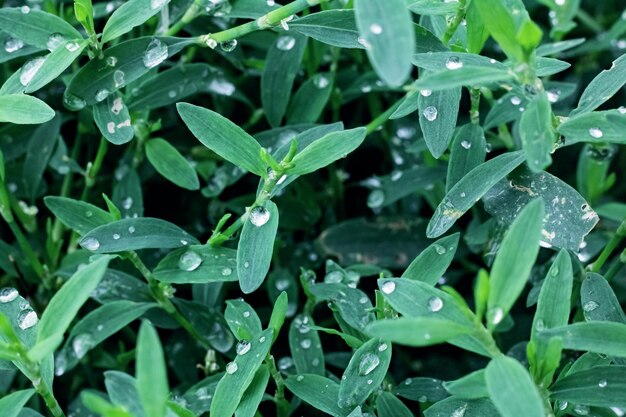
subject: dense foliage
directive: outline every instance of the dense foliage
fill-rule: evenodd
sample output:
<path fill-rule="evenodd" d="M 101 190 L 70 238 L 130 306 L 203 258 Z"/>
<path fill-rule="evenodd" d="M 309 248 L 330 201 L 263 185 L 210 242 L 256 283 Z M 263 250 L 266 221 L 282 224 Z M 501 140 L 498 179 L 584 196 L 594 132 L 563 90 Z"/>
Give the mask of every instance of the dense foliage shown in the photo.
<path fill-rule="evenodd" d="M 405 417 L 621 417 L 626 411 L 625 219 L 626 105 L 626 10 L 622 0 L 283 0 L 114 0 L 92 4 L 91 0 L 8 0 L 0 11 L 0 61 L 3 75 L 0 102 L 0 417 L 260 417 L 264 416 Z"/>

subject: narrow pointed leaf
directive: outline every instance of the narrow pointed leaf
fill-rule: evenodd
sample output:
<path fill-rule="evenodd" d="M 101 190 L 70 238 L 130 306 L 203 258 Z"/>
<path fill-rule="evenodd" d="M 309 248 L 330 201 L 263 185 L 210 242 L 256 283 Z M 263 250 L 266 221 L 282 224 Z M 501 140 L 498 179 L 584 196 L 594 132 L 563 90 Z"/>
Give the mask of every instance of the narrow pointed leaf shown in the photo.
<path fill-rule="evenodd" d="M 179 153 L 177 149 L 164 139 L 157 138 L 151 140 L 146 143 L 146 155 L 149 161 L 162 176 L 179 186 L 186 189 L 193 190 L 197 190 L 200 186 L 197 174 L 189 162 Z"/>
<path fill-rule="evenodd" d="M 582 322 L 546 330 L 538 333 L 538 336 L 548 339 L 552 337 L 557 337 L 562 339 L 564 349 L 576 350 L 593 352 L 601 354 L 626 358 L 626 324 L 621 323 L 598 321 Z"/>
<path fill-rule="evenodd" d="M 0 399 L 0 411 L 1 409 L 4 417 L 17 417 L 20 412 L 23 408 L 26 403 L 32 396 L 36 391 L 32 389 L 25 390 L 17 391 L 7 395 Z"/>
<path fill-rule="evenodd" d="M 585 370 L 579 372 L 571 373 L 564 377 L 559 379 L 555 384 L 550 387 L 550 394 L 553 399 L 592 406 L 603 407 L 626 407 L 626 366 L 610 365 L 612 366 L 598 366 Z"/>
<path fill-rule="evenodd" d="M 334 417 L 344 417 L 348 415 L 349 411 L 339 406 L 338 402 L 340 386 L 333 380 L 314 374 L 296 375 L 285 379 L 285 385 L 294 395 L 315 408 L 328 414 Z"/>
<path fill-rule="evenodd" d="M 114 221 L 113 215 L 91 204 L 81 201 L 59 196 L 47 196 L 43 199 L 45 204 L 64 225 L 82 235 L 97 227 Z"/>
<path fill-rule="evenodd" d="M 520 120 L 520 133 L 522 142 L 528 165 L 533 172 L 538 172 L 543 170 L 551 164 L 552 160 L 550 155 L 555 137 L 552 125 L 552 113 L 550 103 L 546 94 L 542 92 L 536 96 L 528 105 Z"/>
<path fill-rule="evenodd" d="M 146 21 L 155 14 L 159 13 L 161 9 L 169 3 L 169 0 L 131 0 L 118 7 L 108 19 L 102 33 L 101 43 L 105 43 L 117 38 L 130 31 L 135 27 L 140 25 Z"/>
<path fill-rule="evenodd" d="M 402 275 L 402 277 L 421 281 L 434 286 L 439 281 L 450 265 L 453 259 L 457 249 L 459 240 L 459 234 L 457 233 L 438 240 L 423 251 L 412 262 Z"/>
<path fill-rule="evenodd" d="M 7 7 L 0 10 L 0 27 L 13 37 L 21 40 L 25 43 L 36 47 L 40 49 L 47 49 L 50 36 L 57 33 L 68 39 L 78 39 L 82 38 L 79 32 L 67 22 L 55 15 L 41 10 L 31 10 L 27 13 L 23 13 L 20 7 L 11 8 Z"/>
<path fill-rule="evenodd" d="M 486 369 L 485 376 L 490 397 L 498 410 L 503 417 L 517 417 L 521 415 L 528 417 L 545 417 L 544 409 L 541 397 L 534 383 L 525 368 L 516 360 L 507 356 L 501 355 L 491 360 Z"/>
<path fill-rule="evenodd" d="M 288 23 L 291 29 L 324 43 L 341 48 L 365 48 L 359 41 L 359 33 L 356 24 L 354 10 L 328 10 L 310 14 Z"/>
<path fill-rule="evenodd" d="M 587 321 L 608 321 L 626 324 L 626 317 L 618 299 L 611 286 L 604 277 L 595 273 L 588 273 L 586 277 L 583 281 L 580 289 L 581 299 L 581 303 L 585 317 Z M 565 322 L 560 324 L 563 325 L 568 324 Z"/>
<path fill-rule="evenodd" d="M 244 394 L 235 413 L 235 417 L 255 417 L 260 404 L 263 398 L 269 379 L 270 374 L 267 366 L 262 366 L 257 372 L 252 382 Z"/>
<path fill-rule="evenodd" d="M 612 63 L 610 69 L 604 70 L 587 85 L 580 98 L 578 105 L 570 114 L 571 116 L 591 112 L 608 100 L 622 88 L 626 82 L 626 55 L 622 55 Z"/>
<path fill-rule="evenodd" d="M 448 191 L 468 173 L 473 169 L 481 164 L 485 161 L 486 153 L 486 142 L 483 129 L 477 124 L 470 123 L 463 126 L 456 132 L 450 147 L 450 160 L 448 164 L 448 168 L 446 180 L 446 191 Z"/>
<path fill-rule="evenodd" d="M 162 259 L 153 271 L 156 278 L 162 282 L 183 284 L 184 283 L 197 283 L 202 284 L 212 282 L 237 281 L 236 255 L 236 251 L 232 249 L 220 247 L 213 247 L 206 245 L 192 245 L 171 252 Z M 187 270 L 185 260 L 191 258 L 197 258 L 189 252 L 199 255 L 200 263 L 191 270 Z"/>
<path fill-rule="evenodd" d="M 69 40 L 60 44 L 46 57 L 44 62 L 34 76 L 28 83 L 25 89 L 25 93 L 31 93 L 40 89 L 61 75 L 80 55 L 84 49 L 89 43 L 87 40 L 80 39 L 76 40 Z"/>
<path fill-rule="evenodd" d="M 104 101 L 93 105 L 93 114 L 94 120 L 102 135 L 111 143 L 117 145 L 125 144 L 133 139 L 134 133 L 128 109 L 124 103 L 121 95 L 117 92 L 109 95 Z"/>
<path fill-rule="evenodd" d="M 139 332 L 137 347 L 136 372 L 137 385 L 139 396 L 146 416 L 155 417 L 164 417 L 166 414 L 166 405 L 169 394 L 169 387 L 165 359 L 159 336 L 152 324 L 148 322 L 143 322 Z"/>
<path fill-rule="evenodd" d="M 312 374 L 325 375 L 324 351 L 323 352 L 319 335 L 317 331 L 310 328 L 315 325 L 311 316 L 305 315 L 297 315 L 291 323 L 289 330 L 289 345 L 296 369 L 298 374 Z"/>
<path fill-rule="evenodd" d="M 429 346 L 444 343 L 465 334 L 471 333 L 475 330 L 473 326 L 463 326 L 451 321 L 431 318 L 413 318 L 405 317 L 396 319 L 384 320 L 379 320 L 370 324 L 366 330 L 370 336 L 376 337 L 402 345 L 417 347 Z"/>
<path fill-rule="evenodd" d="M 457 121 L 458 114 L 461 96 L 461 87 L 440 91 L 433 91 L 430 95 L 426 96 L 420 94 L 418 98 L 418 102 L 420 126 L 427 146 L 432 155 L 436 158 L 440 157 L 445 153 L 452 138 Z"/>
<path fill-rule="evenodd" d="M 410 411 L 408 407 L 399 399 L 394 395 L 388 392 L 384 392 L 380 395 L 379 395 L 376 401 L 377 415 L 380 417 L 413 417 L 413 415 Z"/>

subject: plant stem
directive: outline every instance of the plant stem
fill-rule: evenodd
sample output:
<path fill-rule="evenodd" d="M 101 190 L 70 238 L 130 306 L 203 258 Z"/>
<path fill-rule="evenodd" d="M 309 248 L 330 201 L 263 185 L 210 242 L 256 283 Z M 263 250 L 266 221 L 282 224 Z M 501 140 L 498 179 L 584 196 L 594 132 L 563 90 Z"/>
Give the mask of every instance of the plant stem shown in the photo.
<path fill-rule="evenodd" d="M 143 262 L 135 251 L 128 251 L 128 258 L 138 271 L 141 273 L 148 283 L 152 296 L 161 308 L 162 308 L 173 318 L 194 338 L 206 349 L 210 347 L 206 340 L 181 313 L 177 309 L 165 292 L 164 288 L 162 287 L 149 269 Z"/>
<path fill-rule="evenodd" d="M 45 269 L 39 260 L 34 250 L 26 238 L 19 226 L 15 221 L 8 221 L 7 223 L 18 243 L 28 262 L 31 266 L 39 278 L 44 279 L 44 284 L 48 287 L 48 283 L 46 279 L 47 274 Z"/>
<path fill-rule="evenodd" d="M 599 272 L 611 255 L 615 249 L 616 249 L 626 236 L 626 219 L 624 219 L 608 243 L 600 254 L 598 258 L 591 266 L 591 271 L 597 273 Z"/>
<path fill-rule="evenodd" d="M 460 0 L 456 13 L 452 22 L 448 25 L 447 29 L 442 38 L 442 42 L 447 45 L 453 36 L 461 22 L 462 22 L 465 15 L 466 9 L 466 0 Z"/>
<path fill-rule="evenodd" d="M 264 360 L 268 366 L 271 375 L 276 385 L 276 393 L 274 399 L 276 404 L 277 412 L 277 417 L 289 417 L 289 402 L 285 400 L 284 393 L 284 381 L 280 373 L 275 364 L 274 356 L 270 355 Z"/>
<path fill-rule="evenodd" d="M 270 12 L 257 19 L 229 29 L 212 34 L 208 34 L 198 37 L 198 41 L 201 45 L 213 48 L 220 43 L 236 39 L 255 31 L 269 29 L 278 25 L 284 20 L 308 8 L 331 0 L 296 0 L 288 4 Z"/>
<path fill-rule="evenodd" d="M 368 124 L 366 126 L 366 130 L 368 135 L 372 133 L 386 122 L 388 121 L 391 115 L 395 112 L 402 102 L 402 99 L 395 103 L 389 108 L 386 111 L 382 113 Z"/>
<path fill-rule="evenodd" d="M 53 415 L 55 417 L 65 417 L 64 413 L 60 407 L 50 388 L 44 380 L 39 376 L 39 378 L 32 381 L 34 387 L 37 393 L 41 396 L 45 403 L 47 407 Z"/>
<path fill-rule="evenodd" d="M 480 89 L 476 88 L 471 88 L 470 91 L 471 106 L 470 111 L 470 119 L 472 124 L 478 125 L 480 121 L 480 114 L 479 109 L 480 105 L 481 93 Z"/>
<path fill-rule="evenodd" d="M 608 283 L 612 281 L 612 280 L 622 268 L 626 262 L 626 248 L 620 255 L 617 259 L 615 259 L 607 271 L 604 276 Z"/>

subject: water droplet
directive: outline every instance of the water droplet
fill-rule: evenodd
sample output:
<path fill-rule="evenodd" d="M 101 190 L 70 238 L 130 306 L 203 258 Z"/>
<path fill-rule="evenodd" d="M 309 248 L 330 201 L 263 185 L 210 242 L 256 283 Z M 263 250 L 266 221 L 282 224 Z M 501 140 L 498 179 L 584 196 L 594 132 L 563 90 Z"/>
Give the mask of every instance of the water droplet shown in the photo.
<path fill-rule="evenodd" d="M 20 39 L 11 37 L 7 37 L 4 43 L 4 48 L 5 52 L 10 53 L 12 53 L 21 49 L 24 45 L 23 41 Z"/>
<path fill-rule="evenodd" d="M 370 25 L 370 32 L 375 35 L 379 35 L 383 33 L 383 29 L 381 25 L 377 23 L 374 23 Z"/>
<path fill-rule="evenodd" d="M 222 276 L 228 276 L 232 275 L 233 269 L 229 267 L 225 267 L 227 268 L 222 269 Z"/>
<path fill-rule="evenodd" d="M 23 86 L 27 86 L 28 84 L 34 77 L 45 61 L 45 57 L 37 57 L 26 62 L 22 68 L 20 73 L 19 80 Z"/>
<path fill-rule="evenodd" d="M 136 230 L 134 226 L 129 226 L 128 231 L 131 234 L 133 234 Z"/>
<path fill-rule="evenodd" d="M 428 299 L 428 309 L 432 312 L 436 312 L 440 311 L 443 307 L 443 301 L 439 296 L 434 296 Z"/>
<path fill-rule="evenodd" d="M 452 56 L 450 57 L 449 57 L 445 64 L 446 68 L 450 70 L 455 70 L 459 69 L 463 67 L 463 63 L 458 56 Z"/>
<path fill-rule="evenodd" d="M 585 416 L 589 414 L 590 410 L 588 406 L 579 404 L 574 407 L 574 412 L 578 414 L 579 415 Z"/>
<path fill-rule="evenodd" d="M 236 39 L 231 39 L 233 40 L 230 40 L 220 43 L 220 48 L 225 52 L 231 52 L 236 48 L 238 43 Z"/>
<path fill-rule="evenodd" d="M 361 358 L 359 362 L 358 374 L 362 376 L 368 375 L 372 372 L 379 366 L 380 362 L 380 358 L 376 354 L 370 353 L 365 353 Z"/>
<path fill-rule="evenodd" d="M 67 108 L 71 110 L 76 111 L 83 109 L 86 105 L 86 101 L 82 99 L 79 97 L 69 94 L 65 94 L 63 100 L 64 104 Z"/>
<path fill-rule="evenodd" d="M 119 234 L 115 233 L 116 234 L 113 234 L 112 238 L 115 240 L 119 240 L 121 236 Z"/>
<path fill-rule="evenodd" d="M 263 226 L 269 221 L 270 217 L 270 213 L 264 206 L 258 206 L 253 208 L 250 212 L 250 221 L 254 226 L 259 227 Z"/>
<path fill-rule="evenodd" d="M 236 346 L 236 351 L 237 355 L 244 355 L 249 352 L 251 348 L 251 342 L 244 340 L 239 341 Z"/>
<path fill-rule="evenodd" d="M 259 343 L 264 343 L 266 341 L 266 337 L 265 336 L 261 336 L 259 339 Z"/>
<path fill-rule="evenodd" d="M 367 40 L 361 37 L 358 37 L 357 39 L 357 43 L 364 47 L 365 49 L 369 49 L 371 46 Z"/>
<path fill-rule="evenodd" d="M 244 311 L 243 313 L 243 317 L 245 318 L 249 318 L 251 314 L 249 311 Z"/>
<path fill-rule="evenodd" d="M 8 303 L 14 300 L 18 297 L 19 293 L 18 292 L 15 288 L 7 287 L 0 290 L 0 303 Z"/>
<path fill-rule="evenodd" d="M 83 239 L 80 243 L 82 247 L 90 251 L 94 251 L 98 250 L 100 246 L 100 243 L 96 238 L 90 237 Z"/>
<path fill-rule="evenodd" d="M 386 294 L 390 294 L 393 293 L 396 287 L 396 286 L 395 282 L 391 281 L 386 281 L 386 282 L 382 284 L 381 288 L 382 292 Z"/>
<path fill-rule="evenodd" d="M 148 45 L 145 51 L 143 56 L 143 60 L 144 66 L 148 68 L 152 68 L 158 65 L 164 61 L 168 56 L 168 49 L 167 45 L 163 43 L 158 39 L 154 38 Z"/>
<path fill-rule="evenodd" d="M 30 7 L 26 5 L 25 5 L 20 8 L 22 14 L 26 14 L 30 13 Z"/>
<path fill-rule="evenodd" d="M 311 340 L 312 339 L 306 338 L 302 340 L 301 339 L 300 346 L 303 347 L 301 348 L 306 350 L 310 348 L 312 343 Z"/>
<path fill-rule="evenodd" d="M 115 84 L 116 87 L 120 87 L 124 85 L 125 83 L 125 74 L 124 72 L 120 70 L 116 70 L 113 74 L 113 80 Z"/>
<path fill-rule="evenodd" d="M 433 246 L 437 254 L 442 255 L 446 253 L 446 249 L 444 246 L 435 243 Z"/>
<path fill-rule="evenodd" d="M 379 352 L 383 352 L 387 350 L 388 349 L 388 345 L 385 343 L 383 343 L 378 346 L 378 350 Z"/>
<path fill-rule="evenodd" d="M 621 106 L 617 109 L 620 114 L 626 114 L 626 108 L 625 106 Z"/>
<path fill-rule="evenodd" d="M 294 47 L 296 43 L 296 39 L 292 36 L 281 36 L 278 40 L 276 44 L 277 48 L 284 51 L 288 51 L 292 49 Z"/>
<path fill-rule="evenodd" d="M 246 268 L 246 269 L 250 267 L 250 263 L 247 261 L 245 261 L 244 264 L 244 268 Z"/>
<path fill-rule="evenodd" d="M 105 89 L 101 89 L 97 91 L 95 95 L 95 100 L 98 102 L 100 102 L 104 100 L 109 96 L 110 92 L 109 90 Z"/>
<path fill-rule="evenodd" d="M 218 79 L 212 79 L 208 86 L 210 90 L 215 92 L 215 93 L 227 96 L 231 96 L 235 92 L 236 88 L 234 85 L 226 80 Z"/>
<path fill-rule="evenodd" d="M 559 401 L 558 406 L 559 410 L 561 410 L 561 411 L 565 410 L 568 406 L 569 405 L 567 401 Z"/>
<path fill-rule="evenodd" d="M 323 89 L 327 87 L 330 83 L 329 79 L 325 76 L 324 75 L 320 75 L 315 78 L 313 82 L 316 87 L 320 89 Z"/>
<path fill-rule="evenodd" d="M 368 207 L 373 208 L 378 208 L 382 206 L 385 201 L 385 194 L 383 190 L 377 189 L 379 190 L 373 190 L 368 196 L 367 203 Z"/>
<path fill-rule="evenodd" d="M 277 361 L 277 365 L 279 370 L 284 371 L 293 366 L 294 362 L 293 360 L 290 356 L 286 356 L 281 358 Z"/>
<path fill-rule="evenodd" d="M 599 304 L 597 302 L 593 301 L 587 301 L 583 306 L 583 310 L 588 313 L 594 311 L 598 308 L 599 308 Z"/>
<path fill-rule="evenodd" d="M 461 143 L 461 146 L 465 149 L 470 149 L 472 145 L 471 146 L 471 142 L 467 140 L 463 140 Z"/>
<path fill-rule="evenodd" d="M 150 8 L 153 10 L 159 9 L 169 2 L 169 0 L 151 0 L 150 3 Z"/>
<path fill-rule="evenodd" d="M 84 357 L 88 351 L 94 347 L 96 343 L 92 336 L 87 333 L 77 335 L 72 342 L 72 349 L 77 358 L 80 359 Z"/>
<path fill-rule="evenodd" d="M 111 111 L 114 115 L 118 115 L 122 110 L 123 108 L 123 102 L 121 97 L 119 97 L 114 100 L 112 105 L 111 107 Z"/>
<path fill-rule="evenodd" d="M 565 5 L 566 1 L 567 0 L 555 0 L 555 4 L 558 6 L 562 6 Z"/>
<path fill-rule="evenodd" d="M 601 129 L 599 128 L 590 128 L 588 132 L 594 138 L 601 138 L 603 137 L 603 133 Z"/>
<path fill-rule="evenodd" d="M 373 380 L 371 379 L 369 379 L 366 381 L 368 385 L 371 385 L 373 382 Z"/>
<path fill-rule="evenodd" d="M 401 171 L 394 171 L 391 175 L 391 180 L 395 182 L 396 181 L 397 181 L 403 176 L 403 172 Z"/>
<path fill-rule="evenodd" d="M 423 111 L 423 115 L 425 119 L 431 122 L 435 120 L 437 118 L 438 112 L 437 108 L 433 106 L 427 106 Z"/>
<path fill-rule="evenodd" d="M 80 46 L 77 42 L 72 41 L 67 43 L 66 42 L 65 48 L 70 52 L 74 52 L 78 50 Z"/>
<path fill-rule="evenodd" d="M 510 100 L 511 104 L 512 104 L 516 106 L 520 105 L 522 100 L 521 99 L 521 98 L 517 96 L 512 96 Z"/>
<path fill-rule="evenodd" d="M 18 325 L 20 329 L 25 330 L 30 328 L 37 324 L 38 320 L 37 314 L 32 309 L 28 309 L 20 312 L 18 316 Z"/>
<path fill-rule="evenodd" d="M 107 66 L 113 67 L 117 64 L 118 60 L 115 56 L 110 56 L 106 58 L 106 62 Z"/>
<path fill-rule="evenodd" d="M 226 370 L 227 374 L 232 374 L 236 372 L 238 368 L 238 367 L 237 363 L 233 361 L 233 362 L 228 363 L 226 366 Z"/>
<path fill-rule="evenodd" d="M 550 103 L 555 103 L 557 102 L 559 98 L 561 93 L 560 90 L 556 89 L 551 89 L 546 92 L 547 96 L 547 97 Z"/>
<path fill-rule="evenodd" d="M 202 263 L 202 259 L 200 255 L 192 250 L 188 250 L 181 255 L 178 261 L 178 266 L 181 270 L 188 271 L 193 271 L 199 267 Z"/>
<path fill-rule="evenodd" d="M 468 406 L 469 405 L 465 404 L 464 405 L 456 409 L 455 409 L 451 415 L 451 417 L 464 417 L 466 410 Z"/>
<path fill-rule="evenodd" d="M 122 207 L 126 210 L 132 209 L 131 208 L 134 202 L 132 197 L 128 196 L 122 202 Z"/>
<path fill-rule="evenodd" d="M 490 322 L 495 325 L 499 324 L 503 319 L 504 317 L 504 312 L 502 308 L 497 307 L 491 310 L 490 310 L 488 315 L 490 318 Z"/>
<path fill-rule="evenodd" d="M 304 380 L 304 376 L 302 375 L 298 375 L 296 379 L 298 382 L 302 382 Z"/>
<path fill-rule="evenodd" d="M 268 7 L 272 7 L 275 6 L 275 0 L 267 0 L 266 2 Z"/>
<path fill-rule="evenodd" d="M 426 89 L 422 89 L 424 90 L 420 90 L 420 94 L 425 97 L 428 97 L 432 95 L 432 90 Z"/>
<path fill-rule="evenodd" d="M 605 388 L 608 384 L 607 380 L 603 380 L 605 379 L 598 381 L 598 386 L 601 388 Z"/>

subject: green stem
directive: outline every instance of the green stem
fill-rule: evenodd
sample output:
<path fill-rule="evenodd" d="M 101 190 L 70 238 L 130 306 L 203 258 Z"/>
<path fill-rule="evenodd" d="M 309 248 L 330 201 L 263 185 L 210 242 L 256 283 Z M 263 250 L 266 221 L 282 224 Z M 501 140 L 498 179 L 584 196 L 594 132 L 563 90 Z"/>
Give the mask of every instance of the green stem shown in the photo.
<path fill-rule="evenodd" d="M 141 273 L 148 283 L 151 294 L 160 307 L 167 312 L 170 316 L 176 320 L 181 327 L 182 327 L 206 349 L 210 347 L 206 340 L 193 326 L 177 309 L 168 296 L 163 288 L 150 270 L 143 262 L 135 251 L 128 251 L 128 258 L 138 271 Z"/>
<path fill-rule="evenodd" d="M 308 8 L 331 0 L 295 0 L 295 1 L 270 12 L 257 19 L 229 29 L 212 34 L 208 34 L 198 37 L 198 42 L 203 45 L 213 48 L 220 43 L 236 39 L 255 31 L 269 29 L 278 25 L 284 20 Z"/>
<path fill-rule="evenodd" d="M 582 23 L 598 35 L 604 32 L 604 28 L 600 24 L 595 21 L 595 19 L 582 9 L 579 9 L 576 14 L 576 16 L 580 21 Z"/>
<path fill-rule="evenodd" d="M 470 111 L 470 119 L 472 124 L 478 125 L 480 121 L 480 113 L 479 111 L 481 95 L 480 89 L 475 88 L 471 88 L 470 91 L 471 106 Z"/>
<path fill-rule="evenodd" d="M 390 117 L 399 107 L 403 100 L 399 100 L 384 112 L 382 113 L 368 124 L 366 126 L 366 130 L 368 135 L 372 133 L 381 126 L 388 121 Z"/>
<path fill-rule="evenodd" d="M 46 271 L 44 267 L 39 260 L 34 250 L 26 238 L 22 231 L 18 225 L 15 221 L 8 221 L 7 223 L 9 226 L 28 262 L 31 266 L 39 278 L 44 279 L 44 285 L 47 281 L 45 279 L 47 275 Z"/>
<path fill-rule="evenodd" d="M 265 361 L 268 366 L 271 375 L 276 385 L 276 391 L 275 395 L 274 400 L 276 404 L 277 412 L 277 417 L 288 417 L 290 408 L 289 402 L 285 399 L 284 392 L 284 387 L 285 387 L 283 378 L 276 366 L 274 358 L 272 355 L 269 355 Z"/>
<path fill-rule="evenodd" d="M 597 273 L 598 273 L 612 254 L 613 252 L 620 244 L 626 236 L 626 219 L 624 219 L 610 240 L 601 253 L 598 258 L 591 266 L 591 271 Z"/>
<path fill-rule="evenodd" d="M 442 38 L 442 42 L 447 45 L 463 20 L 466 10 L 466 0 L 460 0 L 456 13 L 452 22 L 448 25 L 447 29 Z"/>
<path fill-rule="evenodd" d="M 50 388 L 44 380 L 39 375 L 39 378 L 32 381 L 34 387 L 37 393 L 41 396 L 45 403 L 47 407 L 50 411 L 54 417 L 65 417 L 64 413 L 60 407 Z"/>

